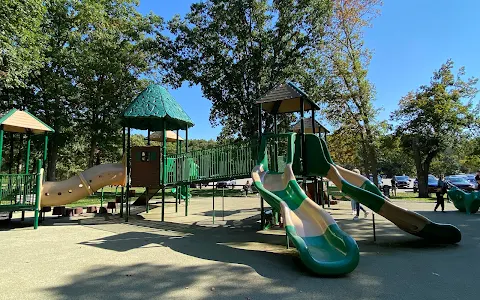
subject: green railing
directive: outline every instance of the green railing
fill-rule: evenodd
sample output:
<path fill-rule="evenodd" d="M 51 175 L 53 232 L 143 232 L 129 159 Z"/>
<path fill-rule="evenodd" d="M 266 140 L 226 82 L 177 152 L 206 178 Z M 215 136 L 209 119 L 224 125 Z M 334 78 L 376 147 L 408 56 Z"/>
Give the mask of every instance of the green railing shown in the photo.
<path fill-rule="evenodd" d="M 183 154 L 167 156 L 167 184 L 171 184 L 191 182 L 240 178 L 245 177 L 249 177 L 253 168 L 257 163 L 258 139 L 227 145 L 218 146 L 213 148 L 188 152 Z"/>
<path fill-rule="evenodd" d="M 35 207 L 36 201 L 37 174 L 0 174 L 0 205 L 30 205 Z"/>

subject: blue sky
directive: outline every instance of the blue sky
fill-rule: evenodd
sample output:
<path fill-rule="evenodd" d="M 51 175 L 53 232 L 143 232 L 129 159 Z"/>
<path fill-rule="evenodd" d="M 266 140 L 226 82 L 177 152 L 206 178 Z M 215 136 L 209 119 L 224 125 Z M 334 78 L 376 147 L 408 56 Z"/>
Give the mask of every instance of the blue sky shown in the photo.
<path fill-rule="evenodd" d="M 374 51 L 369 70 L 369 78 L 374 85 L 377 92 L 375 106 L 381 109 L 379 119 L 388 119 L 391 112 L 396 109 L 399 99 L 409 91 L 414 89 L 423 84 L 428 84 L 434 70 L 439 68 L 449 57 L 454 60 L 456 67 L 465 66 L 468 76 L 480 77 L 480 61 L 479 57 L 480 45 L 478 13 L 480 9 L 480 1 L 474 0 L 461 0 L 457 1 L 441 0 L 410 0 L 396 1 L 386 0 L 381 9 L 381 15 L 374 20 L 372 28 L 368 28 L 365 33 L 365 46 Z M 209 121 L 210 102 L 202 97 L 201 87 L 189 87 L 186 83 L 180 89 L 170 90 L 172 94 L 196 124 L 189 132 L 189 138 L 196 138 L 215 139 L 221 129 L 220 127 L 212 128 Z M 140 11 L 146 13 L 152 11 L 166 20 L 170 19 L 176 14 L 183 15 L 189 11 L 190 4 L 197 1 L 185 0 L 171 1 L 141 0 Z"/>

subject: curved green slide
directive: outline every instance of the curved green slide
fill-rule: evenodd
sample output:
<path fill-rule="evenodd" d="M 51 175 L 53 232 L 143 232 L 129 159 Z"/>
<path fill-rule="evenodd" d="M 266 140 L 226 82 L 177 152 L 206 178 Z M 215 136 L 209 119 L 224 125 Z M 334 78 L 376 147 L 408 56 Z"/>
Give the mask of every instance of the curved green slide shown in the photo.
<path fill-rule="evenodd" d="M 464 212 L 468 214 L 475 214 L 479 210 L 480 206 L 480 191 L 475 191 L 468 193 L 460 189 L 453 187 L 447 192 L 449 197 L 452 201 L 454 205 L 459 211 Z"/>
<path fill-rule="evenodd" d="M 184 200 L 187 199 L 187 194 L 189 200 L 191 198 L 191 194 L 187 193 L 187 186 L 185 185 L 183 186 L 181 186 L 179 196 L 180 194 L 180 199 Z M 172 188 L 171 191 L 174 195 L 177 195 L 176 190 L 177 192 L 176 188 Z M 179 200 L 178 198 L 177 200 Z"/>
<path fill-rule="evenodd" d="M 461 233 L 458 228 L 450 224 L 442 224 L 433 222 L 427 218 L 419 214 L 400 207 L 394 204 L 380 192 L 376 186 L 365 177 L 336 165 L 331 158 L 328 149 L 324 140 L 312 134 L 305 134 L 306 146 L 307 174 L 312 175 L 325 177 L 332 181 L 342 192 L 348 195 L 352 198 L 368 207 L 376 213 L 381 215 L 395 224 L 401 229 L 411 234 L 421 237 L 434 243 L 449 244 L 453 244 L 458 243 L 461 239 Z"/>
<path fill-rule="evenodd" d="M 354 239 L 341 230 L 332 217 L 312 200 L 308 198 L 302 189 L 298 185 L 292 170 L 292 164 L 295 150 L 294 133 L 281 135 L 288 136 L 289 144 L 286 165 L 283 173 L 269 172 L 266 145 L 269 135 L 265 135 L 262 139 L 258 163 L 252 172 L 253 183 L 263 198 L 276 210 L 282 212 L 288 237 L 291 239 L 299 253 L 302 261 L 311 271 L 321 275 L 342 275 L 353 271 L 359 263 L 359 249 Z"/>

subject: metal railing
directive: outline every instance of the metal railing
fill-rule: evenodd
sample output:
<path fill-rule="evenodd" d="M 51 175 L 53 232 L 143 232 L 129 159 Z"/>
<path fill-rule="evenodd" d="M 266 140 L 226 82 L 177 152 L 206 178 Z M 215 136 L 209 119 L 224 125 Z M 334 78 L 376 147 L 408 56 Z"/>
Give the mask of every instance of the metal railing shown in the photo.
<path fill-rule="evenodd" d="M 35 206 L 36 200 L 37 174 L 0 174 L 0 205 L 28 205 Z"/>
<path fill-rule="evenodd" d="M 167 156 L 167 174 L 166 183 L 171 184 L 198 181 L 218 180 L 222 179 L 246 177 L 250 176 L 251 172 L 257 161 L 258 145 L 257 139 L 244 142 L 219 146 L 203 150 L 192 151 L 182 154 Z"/>

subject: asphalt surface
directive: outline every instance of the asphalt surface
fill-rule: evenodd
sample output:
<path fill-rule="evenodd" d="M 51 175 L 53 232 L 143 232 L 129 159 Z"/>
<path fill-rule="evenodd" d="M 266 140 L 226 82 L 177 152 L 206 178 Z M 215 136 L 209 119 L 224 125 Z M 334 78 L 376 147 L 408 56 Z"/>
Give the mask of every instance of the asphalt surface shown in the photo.
<path fill-rule="evenodd" d="M 212 198 L 194 198 L 191 203 L 189 217 L 183 216 L 184 206 L 180 205 L 178 214 L 171 203 L 166 208 L 166 222 L 160 222 L 160 208 L 153 208 L 148 214 L 142 213 L 127 224 L 115 216 L 104 217 L 89 215 L 69 219 L 48 217 L 45 223 L 37 230 L 32 230 L 30 217 L 24 223 L 13 221 L 10 230 L 5 223 L 1 225 L 0 238 L 1 268 L 0 299 L 357 299 L 479 299 L 476 289 L 480 278 L 480 214 L 466 215 L 455 211 L 451 204 L 447 204 L 448 213 L 432 213 L 433 203 L 397 203 L 402 206 L 420 212 L 435 221 L 454 224 L 462 230 L 463 239 L 458 245 L 429 245 L 420 239 L 402 232 L 385 219 L 376 215 L 376 242 L 373 241 L 372 217 L 353 222 L 349 202 L 343 202 L 328 209 L 344 230 L 355 238 L 361 250 L 360 264 L 351 274 L 338 278 L 321 278 L 307 272 L 299 262 L 295 249 L 286 250 L 284 230 L 258 231 L 259 200 L 254 197 L 235 197 L 222 199 L 217 197 L 215 201 L 215 224 L 212 224 L 213 214 Z"/>

